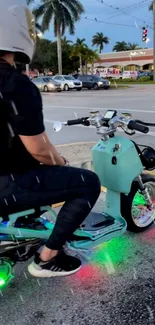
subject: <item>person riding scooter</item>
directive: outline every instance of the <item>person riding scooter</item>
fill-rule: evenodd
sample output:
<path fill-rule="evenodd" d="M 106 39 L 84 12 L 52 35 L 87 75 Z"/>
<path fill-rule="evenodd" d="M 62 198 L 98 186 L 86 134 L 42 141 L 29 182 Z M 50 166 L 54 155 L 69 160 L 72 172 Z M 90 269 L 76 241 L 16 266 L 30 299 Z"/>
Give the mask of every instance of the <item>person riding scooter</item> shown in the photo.
<path fill-rule="evenodd" d="M 35 25 L 35 21 L 33 16 L 26 4 L 26 0 L 0 0 L 0 7 L 0 114 L 2 113 L 3 103 L 7 100 L 10 104 L 7 117 L 4 121 L 0 120 L 0 150 L 1 154 L 0 163 L 0 215 L 4 215 L 32 208 L 38 208 L 42 206 L 65 201 L 65 202 L 58 215 L 54 230 L 41 252 L 36 255 L 33 262 L 29 266 L 29 272 L 34 276 L 47 277 L 69 275 L 74 273 L 79 270 L 81 266 L 81 262 L 78 258 L 67 255 L 64 250 L 64 245 L 71 237 L 73 233 L 85 219 L 98 199 L 100 192 L 100 182 L 97 175 L 90 171 L 67 166 L 66 159 L 59 154 L 54 146 L 50 141 L 46 133 L 43 118 L 43 105 L 39 90 L 29 79 L 15 67 L 15 63 L 26 64 L 30 63 L 34 53 L 36 37 Z"/>

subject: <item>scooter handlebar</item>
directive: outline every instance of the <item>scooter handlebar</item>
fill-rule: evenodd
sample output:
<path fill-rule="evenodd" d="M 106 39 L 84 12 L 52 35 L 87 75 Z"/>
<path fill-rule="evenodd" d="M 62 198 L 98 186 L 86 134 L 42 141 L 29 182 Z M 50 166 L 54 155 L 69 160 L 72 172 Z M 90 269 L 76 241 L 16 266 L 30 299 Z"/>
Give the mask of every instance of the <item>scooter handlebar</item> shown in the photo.
<path fill-rule="evenodd" d="M 90 122 L 88 120 L 89 117 L 82 117 L 84 118 L 80 118 L 72 120 L 68 120 L 67 122 L 67 126 L 78 125 L 83 124 L 81 125 L 88 126 L 90 125 Z"/>
<path fill-rule="evenodd" d="M 146 133 L 145 134 L 149 132 L 149 128 L 146 126 L 140 124 L 133 120 L 130 120 L 128 124 L 128 127 L 129 129 L 138 131 L 142 133 Z"/>

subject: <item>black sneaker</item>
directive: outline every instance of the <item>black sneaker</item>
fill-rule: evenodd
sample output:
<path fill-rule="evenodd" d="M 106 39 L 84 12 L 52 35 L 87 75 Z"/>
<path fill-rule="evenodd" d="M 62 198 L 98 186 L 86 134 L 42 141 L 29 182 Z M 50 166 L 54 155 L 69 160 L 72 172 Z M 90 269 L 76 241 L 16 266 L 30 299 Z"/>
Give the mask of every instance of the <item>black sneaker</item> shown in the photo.
<path fill-rule="evenodd" d="M 33 262 L 28 266 L 28 270 L 30 274 L 36 277 L 50 277 L 71 275 L 75 273 L 80 270 L 82 264 L 80 260 L 78 258 L 71 256 L 67 255 L 63 250 L 61 251 L 60 251 L 58 255 L 47 262 L 42 262 L 39 256 L 39 253 L 37 253 Z"/>

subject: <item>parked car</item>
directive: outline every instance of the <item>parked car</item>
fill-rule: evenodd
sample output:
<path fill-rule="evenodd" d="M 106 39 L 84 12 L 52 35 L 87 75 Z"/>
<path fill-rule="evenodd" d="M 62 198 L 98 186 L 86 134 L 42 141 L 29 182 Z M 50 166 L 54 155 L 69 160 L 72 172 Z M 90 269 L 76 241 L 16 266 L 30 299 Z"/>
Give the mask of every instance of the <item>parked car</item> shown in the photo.
<path fill-rule="evenodd" d="M 61 89 L 67 91 L 71 90 L 72 89 L 76 89 L 77 91 L 81 91 L 82 87 L 82 82 L 78 80 L 76 80 L 73 76 L 67 75 L 57 75 L 53 77 L 53 81 L 54 80 L 60 83 L 61 83 Z"/>
<path fill-rule="evenodd" d="M 103 81 L 104 85 L 104 89 L 106 89 L 106 90 L 110 88 L 111 82 L 108 80 L 102 77 L 101 78 Z"/>
<path fill-rule="evenodd" d="M 33 78 L 32 81 L 38 88 L 40 91 L 49 92 L 55 91 L 60 92 L 61 92 L 61 84 L 57 82 L 50 77 L 46 76 L 42 77 Z"/>
<path fill-rule="evenodd" d="M 104 89 L 108 89 L 110 86 L 110 82 L 107 80 L 95 75 L 78 75 L 77 78 L 77 80 L 80 80 L 82 82 L 83 86 L 83 88 L 92 89 L 97 90 L 101 88 Z"/>

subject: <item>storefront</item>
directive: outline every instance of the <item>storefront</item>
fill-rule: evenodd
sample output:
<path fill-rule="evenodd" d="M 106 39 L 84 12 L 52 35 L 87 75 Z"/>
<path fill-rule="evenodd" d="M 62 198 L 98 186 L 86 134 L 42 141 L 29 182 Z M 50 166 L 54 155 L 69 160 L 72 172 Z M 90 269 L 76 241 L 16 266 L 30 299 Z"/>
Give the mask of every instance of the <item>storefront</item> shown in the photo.
<path fill-rule="evenodd" d="M 97 69 L 101 70 L 103 68 L 114 68 L 119 69 L 123 71 L 125 70 L 128 71 L 134 71 L 138 70 L 151 71 L 153 68 L 153 49 L 141 49 L 139 50 L 134 50 L 130 51 L 118 52 L 105 53 L 100 55 L 100 60 L 99 60 L 94 64 L 94 68 Z"/>

